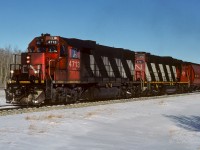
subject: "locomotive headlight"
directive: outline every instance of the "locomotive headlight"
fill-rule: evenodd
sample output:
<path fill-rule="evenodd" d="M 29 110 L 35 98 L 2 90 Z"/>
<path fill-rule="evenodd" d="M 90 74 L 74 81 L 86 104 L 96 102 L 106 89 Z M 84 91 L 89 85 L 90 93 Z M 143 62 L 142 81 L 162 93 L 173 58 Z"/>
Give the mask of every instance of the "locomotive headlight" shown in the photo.
<path fill-rule="evenodd" d="M 26 63 L 29 64 L 30 64 L 31 57 L 29 56 L 31 55 L 27 55 L 26 58 Z"/>

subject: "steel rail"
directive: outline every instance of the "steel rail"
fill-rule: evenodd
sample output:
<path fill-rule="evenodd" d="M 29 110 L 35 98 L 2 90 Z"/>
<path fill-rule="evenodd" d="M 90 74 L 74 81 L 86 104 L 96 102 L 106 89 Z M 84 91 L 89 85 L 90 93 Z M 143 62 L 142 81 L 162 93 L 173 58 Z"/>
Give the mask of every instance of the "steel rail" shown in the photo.
<path fill-rule="evenodd" d="M 52 105 L 45 105 L 36 107 L 18 106 L 11 108 L 4 108 L 0 109 L 0 116 L 5 116 L 9 115 L 22 114 L 26 113 L 39 112 L 55 110 L 67 109 L 78 108 L 94 106 L 111 104 L 122 103 L 138 101 L 151 100 L 156 99 L 160 99 L 172 97 L 183 96 L 196 94 L 200 94 L 200 92 L 194 92 L 192 93 L 187 93 L 168 95 L 155 96 L 147 97 L 143 97 L 133 98 L 123 99 L 107 100 L 95 101 L 85 102 L 81 102 L 72 104 Z"/>

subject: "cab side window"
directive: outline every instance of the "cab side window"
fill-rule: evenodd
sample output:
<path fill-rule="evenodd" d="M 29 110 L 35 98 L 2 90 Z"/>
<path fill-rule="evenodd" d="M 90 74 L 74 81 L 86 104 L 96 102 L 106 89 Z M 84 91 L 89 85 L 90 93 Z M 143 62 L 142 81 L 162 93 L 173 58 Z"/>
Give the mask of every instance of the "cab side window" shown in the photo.
<path fill-rule="evenodd" d="M 72 48 L 71 51 L 71 58 L 77 59 L 75 58 L 80 58 L 80 51 L 78 49 L 74 48 Z"/>
<path fill-rule="evenodd" d="M 67 56 L 67 48 L 63 45 L 61 45 L 60 48 L 60 56 L 63 57 Z"/>

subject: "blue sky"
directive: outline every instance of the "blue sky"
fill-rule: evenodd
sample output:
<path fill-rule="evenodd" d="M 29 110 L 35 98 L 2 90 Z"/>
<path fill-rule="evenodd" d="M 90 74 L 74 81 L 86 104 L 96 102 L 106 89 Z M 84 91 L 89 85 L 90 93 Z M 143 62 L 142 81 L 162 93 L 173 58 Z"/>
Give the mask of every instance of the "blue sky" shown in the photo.
<path fill-rule="evenodd" d="M 167 56 L 172 56 L 179 59 L 200 63 L 200 0 L 0 0 L 0 47 L 4 48 L 10 45 L 14 48 L 14 47 L 25 51 L 29 43 L 34 37 L 38 36 L 42 33 L 48 33 L 55 35 L 71 38 L 76 38 L 96 41 L 101 44 L 111 46 L 124 48 L 136 51 L 145 51 L 156 55 Z"/>

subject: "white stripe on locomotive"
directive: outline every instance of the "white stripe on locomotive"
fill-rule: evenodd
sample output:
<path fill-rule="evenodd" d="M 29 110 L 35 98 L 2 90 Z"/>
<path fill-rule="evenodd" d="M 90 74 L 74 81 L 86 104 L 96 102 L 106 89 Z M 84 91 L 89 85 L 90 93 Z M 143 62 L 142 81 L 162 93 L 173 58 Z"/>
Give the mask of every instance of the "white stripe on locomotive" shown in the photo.
<path fill-rule="evenodd" d="M 155 79 L 155 81 L 160 81 L 157 70 L 155 64 L 156 63 L 151 63 L 151 65 Z"/>
<path fill-rule="evenodd" d="M 95 77 L 101 77 L 101 75 L 98 67 L 94 59 L 94 56 L 93 55 L 89 55 L 90 57 L 90 67 Z"/>
<path fill-rule="evenodd" d="M 120 59 L 116 58 L 115 59 L 116 63 L 119 71 L 122 78 L 127 78 L 124 68 Z"/>
<path fill-rule="evenodd" d="M 145 63 L 145 73 L 147 81 L 151 82 L 152 80 L 149 69 L 147 65 L 147 63 Z"/>
<path fill-rule="evenodd" d="M 134 80 L 134 66 L 132 61 L 130 60 L 126 60 L 127 63 L 130 71 L 131 72 L 131 76 L 133 77 Z"/>
<path fill-rule="evenodd" d="M 165 73 L 163 66 L 163 64 L 159 64 L 159 66 L 161 73 L 163 81 L 166 82 L 167 81 Z"/>
<path fill-rule="evenodd" d="M 175 81 L 177 78 L 176 67 L 174 66 L 172 66 L 172 69 L 175 77 Z"/>
<path fill-rule="evenodd" d="M 169 81 L 173 81 L 172 76 L 169 65 L 166 65 L 167 71 L 169 77 Z"/>
<path fill-rule="evenodd" d="M 108 57 L 103 56 L 100 58 L 102 58 L 104 65 L 106 69 L 107 73 L 109 77 L 115 77 L 113 70 L 110 63 L 108 59 Z"/>

